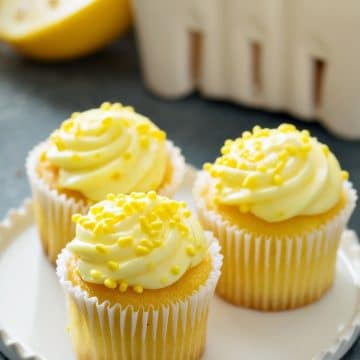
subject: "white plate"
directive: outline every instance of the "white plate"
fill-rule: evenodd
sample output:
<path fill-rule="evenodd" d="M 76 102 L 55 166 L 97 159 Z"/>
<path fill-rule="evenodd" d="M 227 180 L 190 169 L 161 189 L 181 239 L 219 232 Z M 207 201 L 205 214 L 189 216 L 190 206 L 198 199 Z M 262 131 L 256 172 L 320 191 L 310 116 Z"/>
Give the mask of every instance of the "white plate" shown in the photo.
<path fill-rule="evenodd" d="M 334 286 L 328 294 L 319 302 L 298 310 L 276 313 L 265 313 L 237 308 L 223 301 L 219 297 L 214 299 L 209 322 L 209 328 L 206 352 L 204 356 L 205 360 L 232 359 L 260 360 L 267 359 L 285 360 L 308 359 L 339 359 L 350 347 L 356 339 L 360 331 L 360 250 L 355 233 L 348 230 L 343 237 L 338 257 L 336 279 Z M 69 338 L 66 332 L 66 315 L 63 295 L 57 281 L 54 269 L 47 261 L 41 251 L 31 209 L 31 204 L 28 200 L 21 209 L 11 212 L 5 222 L 0 225 L 0 349 L 12 359 L 29 359 L 70 360 L 74 359 Z M 177 197 L 190 202 L 190 192 L 194 171 L 189 169 L 185 183 Z"/>

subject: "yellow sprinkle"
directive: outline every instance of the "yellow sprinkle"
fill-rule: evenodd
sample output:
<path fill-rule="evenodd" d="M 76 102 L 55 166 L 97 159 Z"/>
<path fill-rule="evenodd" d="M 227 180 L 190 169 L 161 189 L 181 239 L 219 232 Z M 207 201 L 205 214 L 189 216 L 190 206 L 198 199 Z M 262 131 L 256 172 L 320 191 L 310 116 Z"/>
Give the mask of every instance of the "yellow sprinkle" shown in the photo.
<path fill-rule="evenodd" d="M 255 134 L 260 132 L 261 131 L 261 127 L 258 125 L 257 125 L 253 127 L 253 133 Z"/>
<path fill-rule="evenodd" d="M 235 168 L 237 165 L 237 161 L 233 158 L 227 157 L 226 160 L 226 164 L 227 166 Z"/>
<path fill-rule="evenodd" d="M 124 281 L 121 281 L 120 285 L 119 286 L 119 291 L 122 292 L 126 292 L 128 288 L 128 283 Z"/>
<path fill-rule="evenodd" d="M 155 191 L 151 191 L 149 192 L 148 193 L 148 198 L 153 201 L 157 199 L 157 195 Z"/>
<path fill-rule="evenodd" d="M 154 243 L 150 240 L 145 238 L 145 239 L 140 240 L 139 244 L 142 246 L 149 248 L 150 248 L 150 249 L 154 247 Z"/>
<path fill-rule="evenodd" d="M 264 158 L 265 155 L 264 154 L 262 151 L 260 151 L 256 153 L 254 157 L 253 155 L 253 160 L 256 161 L 258 161 Z"/>
<path fill-rule="evenodd" d="M 91 214 L 95 215 L 101 213 L 103 211 L 104 207 L 99 205 L 98 205 L 91 207 L 90 211 L 91 213 Z"/>
<path fill-rule="evenodd" d="M 139 134 L 144 134 L 148 132 L 150 128 L 150 124 L 146 122 L 142 123 L 138 124 L 137 123 L 136 128 Z"/>
<path fill-rule="evenodd" d="M 136 255 L 140 256 L 144 256 L 150 253 L 150 249 L 146 247 L 141 245 L 137 245 L 135 249 L 135 251 Z"/>
<path fill-rule="evenodd" d="M 162 225 L 163 225 L 162 221 L 158 220 L 151 222 L 151 224 L 150 224 L 152 229 L 161 229 Z"/>
<path fill-rule="evenodd" d="M 290 144 L 289 144 L 285 146 L 285 150 L 291 155 L 295 155 L 296 154 L 296 150 L 295 146 L 294 146 Z"/>
<path fill-rule="evenodd" d="M 131 246 L 133 242 L 133 238 L 131 236 L 128 236 L 120 238 L 117 240 L 117 244 L 121 247 L 127 247 Z"/>
<path fill-rule="evenodd" d="M 266 128 L 264 128 L 260 131 L 262 132 L 259 132 L 259 135 L 265 137 L 269 137 L 270 135 L 270 129 Z"/>
<path fill-rule="evenodd" d="M 210 163 L 206 163 L 203 165 L 203 169 L 206 171 L 210 171 L 212 166 L 212 164 Z"/>
<path fill-rule="evenodd" d="M 242 134 L 242 138 L 244 139 L 248 139 L 251 138 L 252 134 L 248 131 L 244 131 Z"/>
<path fill-rule="evenodd" d="M 61 127 L 65 132 L 69 132 L 73 126 L 74 125 L 74 121 L 71 119 L 67 119 L 69 120 L 64 121 Z"/>
<path fill-rule="evenodd" d="M 163 244 L 161 239 L 156 239 L 152 242 L 154 242 L 154 246 L 157 247 L 161 246 Z"/>
<path fill-rule="evenodd" d="M 349 172 L 344 170 L 340 172 L 342 173 L 341 174 L 342 180 L 347 181 L 349 178 Z"/>
<path fill-rule="evenodd" d="M 130 106 L 126 106 L 125 108 L 124 106 L 124 110 L 128 111 L 129 112 L 134 112 L 135 111 L 134 107 Z"/>
<path fill-rule="evenodd" d="M 223 184 L 219 182 L 218 181 L 215 185 L 215 188 L 220 191 L 221 189 L 222 191 L 223 185 Z"/>
<path fill-rule="evenodd" d="M 122 108 L 122 104 L 118 102 L 116 103 L 114 103 L 111 107 L 111 109 L 116 111 L 117 110 L 121 110 Z"/>
<path fill-rule="evenodd" d="M 301 150 L 300 151 L 304 154 L 305 154 L 311 150 L 311 145 L 309 144 L 305 144 L 301 146 Z"/>
<path fill-rule="evenodd" d="M 294 125 L 285 123 L 283 124 L 281 124 L 278 128 L 279 130 L 283 132 L 287 132 L 296 131 L 296 127 Z"/>
<path fill-rule="evenodd" d="M 305 135 L 303 135 L 302 134 L 301 139 L 303 142 L 303 143 L 308 144 L 310 141 L 310 137 Z"/>
<path fill-rule="evenodd" d="M 106 111 L 111 109 L 111 103 L 109 102 L 103 102 L 100 107 L 101 110 Z"/>
<path fill-rule="evenodd" d="M 139 141 L 141 146 L 141 147 L 146 148 L 149 146 L 149 139 L 147 137 L 143 136 L 141 136 Z"/>
<path fill-rule="evenodd" d="M 260 164 L 258 165 L 257 165 L 256 169 L 261 172 L 265 172 L 267 170 L 267 166 L 266 168 L 265 164 Z"/>
<path fill-rule="evenodd" d="M 61 138 L 57 137 L 54 141 L 56 146 L 59 151 L 61 151 L 65 150 L 65 145 Z"/>
<path fill-rule="evenodd" d="M 103 234 L 104 230 L 103 225 L 102 223 L 97 223 L 95 226 L 94 230 L 94 234 L 98 235 Z"/>
<path fill-rule="evenodd" d="M 155 269 L 155 263 L 153 262 L 149 262 L 147 265 L 148 270 L 151 271 Z"/>
<path fill-rule="evenodd" d="M 93 269 L 90 272 L 90 276 L 95 280 L 101 280 L 101 274 L 99 270 Z"/>
<path fill-rule="evenodd" d="M 325 156 L 328 156 L 330 152 L 329 147 L 327 145 L 323 144 L 322 147 L 323 152 Z"/>
<path fill-rule="evenodd" d="M 247 168 L 247 166 L 245 162 L 239 162 L 237 166 L 238 169 L 242 170 L 246 170 Z"/>
<path fill-rule="evenodd" d="M 303 135 L 307 137 L 310 137 L 310 132 L 309 131 L 305 129 L 306 130 L 302 130 L 301 133 Z"/>
<path fill-rule="evenodd" d="M 164 131 L 160 130 L 156 130 L 152 132 L 152 136 L 156 139 L 160 141 L 162 141 L 166 139 L 166 133 Z"/>
<path fill-rule="evenodd" d="M 226 155 L 229 154 L 230 150 L 230 147 L 226 146 L 223 146 L 220 151 L 222 155 Z"/>
<path fill-rule="evenodd" d="M 243 213 L 248 213 L 250 210 L 250 206 L 247 204 L 240 204 L 239 207 L 239 211 Z"/>
<path fill-rule="evenodd" d="M 71 159 L 74 161 L 78 161 L 82 158 L 77 154 L 72 154 Z"/>
<path fill-rule="evenodd" d="M 183 212 L 184 217 L 189 218 L 191 215 L 191 211 L 187 209 L 186 208 Z"/>
<path fill-rule="evenodd" d="M 107 278 L 106 280 L 105 278 L 104 285 L 107 287 L 113 289 L 117 287 L 117 285 L 116 281 L 112 280 L 114 279 Z"/>
<path fill-rule="evenodd" d="M 112 271 L 117 271 L 119 268 L 119 264 L 117 262 L 113 261 L 111 261 L 111 260 L 107 262 L 107 264 L 108 268 Z"/>
<path fill-rule="evenodd" d="M 278 156 L 278 159 L 281 160 L 287 160 L 289 155 L 288 154 L 286 150 L 284 150 L 280 152 Z"/>
<path fill-rule="evenodd" d="M 163 278 L 162 276 L 160 280 L 163 285 L 166 285 L 169 281 L 169 279 L 168 278 L 164 276 Z"/>
<path fill-rule="evenodd" d="M 281 175 L 277 174 L 275 174 L 273 178 L 273 180 L 274 184 L 278 185 L 282 184 L 284 180 L 283 179 Z"/>
<path fill-rule="evenodd" d="M 217 177 L 219 175 L 219 171 L 216 169 L 212 167 L 210 170 L 210 175 L 213 177 Z"/>
<path fill-rule="evenodd" d="M 275 165 L 274 173 L 278 173 L 283 169 L 285 165 L 285 161 L 282 160 L 278 162 L 276 166 Z"/>
<path fill-rule="evenodd" d="M 128 119 L 122 118 L 124 119 L 120 119 L 120 121 L 121 125 L 128 128 L 129 126 L 130 128 L 130 123 Z"/>
<path fill-rule="evenodd" d="M 109 251 L 108 250 L 105 245 L 101 244 L 96 244 L 95 247 L 96 251 L 100 254 L 105 254 Z"/>
<path fill-rule="evenodd" d="M 40 155 L 40 161 L 44 161 L 47 160 L 47 155 L 46 151 L 42 151 Z"/>
<path fill-rule="evenodd" d="M 73 214 L 72 217 L 72 221 L 74 222 L 78 222 L 82 217 L 82 215 L 78 213 L 77 214 Z"/>
<path fill-rule="evenodd" d="M 250 189 L 254 187 L 256 183 L 256 177 L 253 175 L 247 175 L 244 180 L 242 186 L 245 187 L 250 188 Z"/>
<path fill-rule="evenodd" d="M 115 195 L 113 193 L 109 193 L 108 195 L 107 193 L 106 199 L 110 201 L 114 201 L 115 199 Z"/>
<path fill-rule="evenodd" d="M 240 139 L 238 140 L 236 141 L 238 142 L 236 142 L 238 150 L 240 150 L 244 148 L 244 142 Z"/>
<path fill-rule="evenodd" d="M 111 119 L 113 118 L 107 117 L 102 120 L 102 125 L 107 128 L 107 127 L 111 126 L 113 120 Z"/>
<path fill-rule="evenodd" d="M 187 255 L 191 256 L 191 257 L 195 255 L 195 249 L 193 245 L 189 245 L 186 247 L 186 251 Z"/>
<path fill-rule="evenodd" d="M 123 154 L 123 158 L 126 160 L 128 160 L 132 158 L 132 154 L 130 152 L 126 152 Z"/>
<path fill-rule="evenodd" d="M 120 215 L 116 215 L 115 220 L 116 218 L 116 222 L 120 222 L 124 220 L 126 216 L 124 215 L 126 214 L 118 214 Z"/>
<path fill-rule="evenodd" d="M 179 266 L 178 265 L 174 265 L 173 267 L 172 265 L 171 272 L 173 275 L 179 275 L 181 270 Z"/>
<path fill-rule="evenodd" d="M 139 294 L 143 293 L 143 289 L 144 290 L 142 286 L 138 285 L 137 285 L 133 287 L 134 292 L 138 293 Z"/>

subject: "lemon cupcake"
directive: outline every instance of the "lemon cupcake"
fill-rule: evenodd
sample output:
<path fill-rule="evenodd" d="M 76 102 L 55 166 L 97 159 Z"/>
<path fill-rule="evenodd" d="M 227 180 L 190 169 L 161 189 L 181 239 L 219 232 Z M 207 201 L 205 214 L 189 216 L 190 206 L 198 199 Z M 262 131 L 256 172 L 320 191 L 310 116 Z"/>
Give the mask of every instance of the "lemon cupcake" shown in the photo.
<path fill-rule="evenodd" d="M 69 320 L 69 330 L 77 358 L 90 360 L 113 359 L 198 359 L 204 349 L 208 311 L 220 272 L 222 260 L 218 243 L 210 232 L 206 234 L 183 202 L 179 202 L 158 195 L 154 191 L 147 193 L 135 193 L 115 196 L 111 194 L 104 200 L 91 207 L 87 215 L 74 215 L 77 224 L 75 237 L 60 254 L 57 261 L 57 274 L 68 298 Z"/>
<path fill-rule="evenodd" d="M 118 103 L 103 103 L 101 107 L 80 113 L 74 113 L 44 142 L 35 147 L 30 153 L 27 160 L 27 171 L 32 190 L 36 220 L 43 248 L 50 261 L 54 263 L 59 252 L 74 237 L 74 227 L 70 217 L 75 213 L 85 213 L 91 203 L 105 199 L 106 193 L 129 193 L 133 191 L 147 191 L 154 190 L 166 196 L 172 196 L 182 181 L 185 169 L 185 163 L 180 151 L 171 142 L 166 140 L 166 134 L 144 116 L 135 112 L 132 107 L 125 107 Z"/>
<path fill-rule="evenodd" d="M 356 194 L 348 180 L 348 172 L 341 171 L 338 161 L 326 145 L 322 144 L 306 130 L 298 131 L 293 125 L 284 124 L 275 129 L 263 129 L 256 125 L 252 132 L 245 131 L 237 140 L 227 140 L 221 151 L 222 155 L 212 164 L 204 164 L 204 171 L 200 172 L 194 185 L 193 194 L 198 214 L 202 224 L 218 238 L 224 254 L 224 266 L 217 290 L 218 294 L 230 302 L 242 306 L 263 310 L 283 310 L 299 307 L 317 300 L 330 288 L 333 283 L 337 249 L 341 235 L 355 206 Z"/>

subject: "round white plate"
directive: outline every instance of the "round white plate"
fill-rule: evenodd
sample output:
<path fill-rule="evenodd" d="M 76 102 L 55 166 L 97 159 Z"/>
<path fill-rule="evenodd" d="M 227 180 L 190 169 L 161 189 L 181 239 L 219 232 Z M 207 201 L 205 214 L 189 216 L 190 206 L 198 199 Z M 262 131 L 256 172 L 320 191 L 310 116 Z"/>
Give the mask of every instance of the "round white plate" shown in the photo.
<path fill-rule="evenodd" d="M 204 359 L 209 360 L 227 359 L 266 360 L 327 359 L 339 359 L 350 347 L 356 339 L 360 331 L 360 250 L 355 233 L 348 230 L 343 237 L 339 251 L 335 284 L 331 291 L 317 303 L 298 310 L 275 313 L 264 313 L 235 307 L 215 297 L 211 311 L 207 343 Z M 63 294 L 57 280 L 54 269 L 47 261 L 42 253 L 32 215 L 31 204 L 28 200 L 21 209 L 11 212 L 8 217 L 0 226 L 0 349 L 12 359 L 74 360 L 69 338 L 66 331 L 66 312 Z M 185 183 L 177 197 L 191 203 L 190 192 L 195 170 L 189 169 Z"/>

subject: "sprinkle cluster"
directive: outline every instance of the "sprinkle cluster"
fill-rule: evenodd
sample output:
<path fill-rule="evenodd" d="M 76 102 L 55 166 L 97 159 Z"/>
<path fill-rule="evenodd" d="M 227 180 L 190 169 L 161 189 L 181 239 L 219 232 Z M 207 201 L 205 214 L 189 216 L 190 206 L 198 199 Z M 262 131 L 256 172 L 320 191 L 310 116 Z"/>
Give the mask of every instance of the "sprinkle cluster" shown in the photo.
<path fill-rule="evenodd" d="M 308 130 L 298 131 L 294 125 L 290 124 L 282 124 L 276 129 L 261 128 L 260 126 L 255 126 L 252 132 L 248 131 L 243 132 L 241 137 L 234 140 L 226 140 L 221 150 L 222 156 L 216 159 L 215 164 L 207 163 L 204 164 L 204 170 L 208 171 L 212 177 L 219 179 L 216 185 L 217 189 L 221 191 L 222 185 L 221 180 L 224 176 L 223 167 L 241 170 L 248 173 L 242 180 L 241 186 L 251 191 L 255 188 L 259 182 L 259 178 L 265 174 L 270 177 L 273 186 L 281 186 L 285 180 L 282 173 L 288 161 L 293 157 L 297 157 L 306 158 L 314 145 Z M 297 141 L 290 141 L 280 146 L 275 143 L 274 133 L 287 134 L 293 134 Z M 276 154 L 268 155 L 264 146 L 266 143 L 277 149 Z M 331 152 L 327 145 L 321 144 L 322 151 L 327 158 Z M 348 173 L 343 170 L 342 175 L 345 180 L 348 178 Z"/>
<path fill-rule="evenodd" d="M 115 243 L 105 244 L 101 242 L 92 244 L 94 252 L 100 255 L 111 255 L 114 244 L 121 249 L 132 249 L 134 257 L 144 257 L 163 245 L 166 237 L 166 229 L 175 230 L 185 239 L 191 239 L 192 236 L 187 219 L 191 217 L 191 213 L 184 202 L 180 202 L 157 195 L 154 190 L 147 193 L 132 193 L 128 195 L 121 194 L 117 195 L 109 194 L 106 200 L 111 202 L 113 206 L 106 206 L 105 202 L 101 202 L 91 207 L 87 215 L 73 214 L 73 221 L 92 234 L 96 238 L 116 233 L 116 226 L 120 223 L 125 221 L 131 217 L 136 216 L 137 225 L 141 228 L 142 237 L 123 236 L 116 239 Z M 128 282 L 124 280 L 119 281 L 105 276 L 99 270 L 94 268 L 90 272 L 91 278 L 96 281 L 101 282 L 108 288 L 119 288 L 119 291 L 124 292 L 128 289 Z M 202 244 L 189 240 L 185 248 L 186 256 L 193 258 L 197 252 L 203 250 Z M 122 264 L 110 258 L 107 262 L 108 269 L 115 272 L 120 269 Z M 179 264 L 171 264 L 169 271 L 169 276 L 175 276 L 180 274 L 182 270 Z M 156 268 L 156 264 L 150 261 L 147 265 L 148 271 L 152 271 Z M 138 293 L 143 293 L 143 288 L 139 285 L 134 285 L 133 290 Z M 165 286 L 170 279 L 166 274 L 160 280 Z"/>

